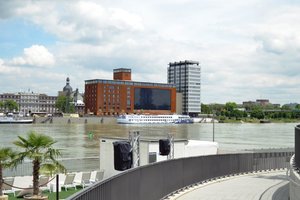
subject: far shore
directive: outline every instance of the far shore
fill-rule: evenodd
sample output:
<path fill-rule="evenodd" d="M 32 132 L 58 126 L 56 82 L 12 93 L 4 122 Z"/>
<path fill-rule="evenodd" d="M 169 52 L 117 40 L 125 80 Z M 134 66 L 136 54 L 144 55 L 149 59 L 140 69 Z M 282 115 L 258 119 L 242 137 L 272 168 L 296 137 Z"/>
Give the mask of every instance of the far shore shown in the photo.
<path fill-rule="evenodd" d="M 34 119 L 34 123 L 57 124 L 105 124 L 116 123 L 116 117 L 112 116 L 98 116 L 100 117 L 94 116 L 90 116 L 92 117 L 35 117 Z"/>
<path fill-rule="evenodd" d="M 219 123 L 300 123 L 300 119 L 289 119 L 285 118 L 281 119 L 258 119 L 248 118 L 244 118 L 242 119 L 229 119 L 219 120 Z"/>
<path fill-rule="evenodd" d="M 117 123 L 116 121 L 116 117 L 114 116 L 89 116 L 87 117 L 35 117 L 34 123 L 57 124 L 113 124 Z M 250 118 L 245 118 L 241 119 L 231 119 L 217 120 L 214 122 L 219 123 L 300 123 L 300 119 L 268 119 L 262 120 Z M 202 123 L 212 123 L 212 120 L 202 120 Z"/>

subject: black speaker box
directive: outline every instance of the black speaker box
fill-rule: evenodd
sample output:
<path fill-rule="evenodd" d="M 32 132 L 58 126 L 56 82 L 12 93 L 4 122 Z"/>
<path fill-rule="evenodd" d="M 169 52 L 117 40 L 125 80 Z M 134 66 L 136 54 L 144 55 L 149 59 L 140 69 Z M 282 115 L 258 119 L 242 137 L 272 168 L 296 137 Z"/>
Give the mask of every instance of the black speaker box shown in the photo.
<path fill-rule="evenodd" d="M 114 148 L 114 166 L 115 170 L 122 171 L 126 170 L 132 167 L 132 148 L 129 142 L 127 141 L 116 141 L 118 142 L 113 142 Z"/>
<path fill-rule="evenodd" d="M 160 139 L 159 142 L 159 149 L 160 155 L 169 155 L 170 151 L 170 141 L 167 139 Z"/>

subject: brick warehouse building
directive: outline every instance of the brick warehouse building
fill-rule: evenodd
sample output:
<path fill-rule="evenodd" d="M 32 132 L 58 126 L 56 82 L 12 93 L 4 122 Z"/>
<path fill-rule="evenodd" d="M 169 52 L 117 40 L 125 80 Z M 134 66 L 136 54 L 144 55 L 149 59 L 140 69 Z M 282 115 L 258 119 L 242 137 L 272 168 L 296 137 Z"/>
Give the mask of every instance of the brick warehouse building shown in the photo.
<path fill-rule="evenodd" d="M 176 112 L 176 89 L 174 84 L 168 84 L 144 82 L 139 82 L 131 81 L 131 69 L 121 68 L 118 69 L 114 69 L 113 80 L 94 79 L 85 81 L 85 113 L 92 113 L 96 115 L 117 115 L 125 113 L 148 114 L 171 114 Z"/>

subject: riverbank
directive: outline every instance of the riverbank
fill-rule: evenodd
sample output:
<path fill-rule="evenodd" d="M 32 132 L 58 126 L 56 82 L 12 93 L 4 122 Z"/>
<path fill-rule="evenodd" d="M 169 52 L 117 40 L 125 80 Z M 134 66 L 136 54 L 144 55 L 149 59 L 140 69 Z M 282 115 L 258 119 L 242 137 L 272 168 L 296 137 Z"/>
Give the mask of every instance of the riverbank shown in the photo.
<path fill-rule="evenodd" d="M 92 116 L 94 117 L 38 117 L 34 118 L 34 123 L 39 123 L 50 124 L 54 123 L 55 124 L 107 124 L 116 123 L 116 118 L 114 117 L 96 117 Z"/>
<path fill-rule="evenodd" d="M 266 119 L 262 120 L 253 118 L 244 118 L 240 119 L 221 119 L 220 118 L 219 123 L 300 123 L 300 119 L 289 119 L 285 118 L 281 119 Z"/>

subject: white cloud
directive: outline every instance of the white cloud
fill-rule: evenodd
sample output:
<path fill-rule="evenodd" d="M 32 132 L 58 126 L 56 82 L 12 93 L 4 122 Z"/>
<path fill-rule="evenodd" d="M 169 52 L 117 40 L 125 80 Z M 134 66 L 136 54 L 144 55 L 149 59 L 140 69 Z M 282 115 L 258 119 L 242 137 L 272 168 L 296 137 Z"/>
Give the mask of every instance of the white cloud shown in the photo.
<path fill-rule="evenodd" d="M 20 75 L 21 73 L 21 71 L 19 67 L 15 67 L 6 65 L 4 61 L 1 58 L 0 61 L 0 75 L 5 75 L 3 76 L 12 75 Z"/>
<path fill-rule="evenodd" d="M 56 95 L 58 91 L 62 89 L 65 83 L 66 75 L 58 71 L 54 72 L 47 68 L 42 71 L 37 70 L 37 68 L 23 67 L 19 67 L 6 62 L 0 58 L 0 78 L 1 76 L 0 83 L 2 92 L 13 92 L 26 91 L 29 89 L 32 91 L 40 93 L 46 93 L 50 95 Z"/>
<path fill-rule="evenodd" d="M 300 7 L 297 11 L 294 8 L 289 11 L 288 10 L 285 12 L 295 12 L 289 14 L 283 13 L 279 13 L 271 19 L 267 20 L 265 23 L 261 24 L 255 37 L 259 41 L 261 41 L 263 49 L 268 52 L 281 54 L 285 53 L 289 53 L 300 50 L 300 37 L 297 33 L 300 31 L 300 27 L 294 25 L 300 23 L 299 15 L 295 13 L 300 13 Z M 295 17 L 296 14 L 298 18 Z"/>
<path fill-rule="evenodd" d="M 300 8 L 299 4 L 276 0 L 258 1 L 260 0 L 241 1 L 231 0 L 225 4 L 218 0 L 190 0 L 162 1 L 156 0 L 145 2 L 134 0 L 123 1 L 119 0 L 111 1 L 107 0 L 101 1 L 36 1 L 22 2 L 22 6 L 14 6 L 7 4 L 6 12 L 2 14 L 2 18 L 13 15 L 35 25 L 56 37 L 57 41 L 51 45 L 52 54 L 47 49 L 31 47 L 24 51 L 24 55 L 11 59 L 0 65 L 7 72 L 13 65 L 52 66 L 55 76 L 59 73 L 63 74 L 61 78 L 70 74 L 74 82 L 78 82 L 79 87 L 83 87 L 83 80 L 94 78 L 112 79 L 112 68 L 123 67 L 133 68 L 133 80 L 144 81 L 166 82 L 166 74 L 168 63 L 181 60 L 195 60 L 200 61 L 202 68 L 202 101 L 207 102 L 215 102 L 252 100 L 265 96 L 272 101 L 300 101 L 300 95 L 294 94 L 285 99 L 288 95 L 283 91 L 293 91 L 300 86 L 296 83 L 299 79 L 300 47 Z M 50 77 L 45 78 L 50 81 Z M 282 97 L 277 96 L 282 93 Z"/>
<path fill-rule="evenodd" d="M 13 58 L 9 63 L 13 65 L 26 65 L 38 67 L 47 67 L 52 66 L 55 64 L 55 60 L 53 54 L 51 54 L 48 50 L 48 49 L 41 45 L 32 45 L 31 47 L 27 48 L 24 49 L 24 52 L 22 56 L 20 57 Z"/>
<path fill-rule="evenodd" d="M 89 43 L 102 43 L 110 40 L 123 34 L 127 34 L 129 32 L 134 32 L 143 30 L 143 25 L 141 17 L 133 13 L 127 11 L 121 8 L 105 7 L 98 3 L 90 1 L 73 1 L 69 3 L 65 1 L 57 3 L 49 1 L 39 2 L 34 1 L 16 10 L 16 14 L 25 18 L 44 28 L 48 32 L 57 36 L 62 40 Z M 45 12 L 45 8 L 47 8 L 47 12 Z"/>

